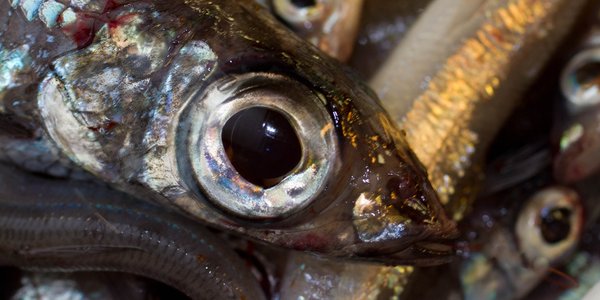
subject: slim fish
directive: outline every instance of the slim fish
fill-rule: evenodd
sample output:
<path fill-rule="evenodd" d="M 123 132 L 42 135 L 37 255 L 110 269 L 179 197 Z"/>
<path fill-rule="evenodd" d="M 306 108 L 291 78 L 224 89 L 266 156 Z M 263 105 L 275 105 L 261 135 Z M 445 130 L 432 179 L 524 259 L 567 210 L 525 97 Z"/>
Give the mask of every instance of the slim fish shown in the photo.
<path fill-rule="evenodd" d="M 420 160 L 425 166 L 434 187 L 456 220 L 461 219 L 476 194 L 476 189 L 468 187 L 478 180 L 476 175 L 489 143 L 525 90 L 530 85 L 573 24 L 586 1 L 562 1 L 558 0 L 468 1 L 459 5 L 454 1 L 440 1 L 432 3 L 410 32 L 390 57 L 385 65 L 370 82 L 395 121 L 406 131 L 407 139 Z"/>
<path fill-rule="evenodd" d="M 339 64 L 285 29 L 254 1 L 135 1 L 53 2 L 49 0 L 1 2 L 0 43 L 3 63 L 0 108 L 4 120 L 29 133 L 31 141 L 45 141 L 44 146 L 58 158 L 65 157 L 97 179 L 131 195 L 173 208 L 199 222 L 277 246 L 351 259 L 424 265 L 446 263 L 452 256 L 451 242 L 457 234 L 455 224 L 446 217 L 421 165 L 371 91 L 356 78 L 342 71 Z M 28 161 L 17 165 L 31 170 Z M 52 159 L 33 161 L 38 164 Z"/>
<path fill-rule="evenodd" d="M 245 262 L 225 243 L 205 227 L 173 210 L 153 203 L 135 198 L 93 181 L 61 180 L 33 175 L 15 167 L 0 164 L 0 240 L 0 266 L 16 266 L 35 271 L 61 272 L 70 271 L 110 271 L 130 273 L 161 281 L 179 290 L 193 299 L 265 299 L 264 294 Z M 25 288 L 24 293 L 32 290 Z"/>

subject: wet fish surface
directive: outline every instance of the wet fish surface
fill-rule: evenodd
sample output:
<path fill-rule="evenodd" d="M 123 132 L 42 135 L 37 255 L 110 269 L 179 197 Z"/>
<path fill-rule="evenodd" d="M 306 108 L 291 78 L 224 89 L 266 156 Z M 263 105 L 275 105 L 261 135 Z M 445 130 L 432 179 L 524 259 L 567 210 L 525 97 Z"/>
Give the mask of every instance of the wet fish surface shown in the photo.
<path fill-rule="evenodd" d="M 8 70 L 11 82 L 3 92 L 3 112 L 23 117 L 23 126 L 45 131 L 42 135 L 63 154 L 87 171 L 122 190 L 145 194 L 168 205 L 174 205 L 206 222 L 243 233 L 259 239 L 293 248 L 333 254 L 337 256 L 370 257 L 376 252 L 406 251 L 407 257 L 420 256 L 409 244 L 433 234 L 443 239 L 452 236 L 453 226 L 445 218 L 420 166 L 369 90 L 363 86 L 356 89 L 355 80 L 339 70 L 339 65 L 306 45 L 272 20 L 253 2 L 226 2 L 190 1 L 171 8 L 172 4 L 136 2 L 128 3 L 90 2 L 89 10 L 77 11 L 71 5 L 64 6 L 51 22 L 46 20 L 46 1 L 35 7 L 37 14 L 28 15 L 28 2 L 12 3 L 2 21 L 10 28 L 37 29 L 39 33 L 24 41 L 11 30 L 5 30 L 2 35 L 4 51 L 21 60 Z M 236 122 L 253 122 L 252 114 L 262 115 L 277 132 L 270 155 L 281 155 L 275 151 L 300 150 L 297 159 L 277 174 L 253 174 L 254 166 L 247 156 L 260 154 L 261 149 L 240 137 L 245 134 Z M 386 219 L 387 224 L 377 225 L 382 221 L 371 222 L 364 209 L 396 201 L 399 206 L 376 217 Z M 380 247 L 386 240 L 403 241 L 394 246 Z M 14 107 L 17 97 L 24 97 L 23 106 Z M 25 85 L 36 93 L 19 93 Z"/>
<path fill-rule="evenodd" d="M 340 66 L 306 45 L 267 17 L 260 8 L 248 3 L 192 1 L 178 3 L 178 12 L 166 4 L 148 2 L 14 2 L 5 5 L 9 13 L 0 17 L 1 48 L 0 93 L 0 159 L 26 170 L 67 180 L 93 180 L 92 175 L 131 195 L 176 209 L 195 220 L 276 245 L 338 257 L 408 264 L 435 264 L 449 261 L 452 250 L 446 243 L 455 233 L 453 224 L 446 219 L 420 165 L 392 121 L 405 113 L 388 117 L 370 91 L 349 75 L 339 71 Z M 390 268 L 315 260 L 299 256 L 291 258 L 284 284 L 298 287 L 297 277 L 309 282 L 305 291 L 315 297 L 350 295 L 369 298 L 404 290 L 413 266 Z M 59 238 L 32 249 L 17 227 L 23 254 L 49 256 L 51 266 L 66 254 L 75 256 L 83 247 L 48 246 Z M 506 81 L 480 87 L 486 90 L 472 100 L 482 107 L 488 107 L 485 101 L 526 85 L 527 81 L 510 83 L 512 69 L 495 69 Z M 72 229 L 55 216 L 72 216 L 33 196 L 35 207 L 50 207 L 42 217 Z M 536 18 L 554 11 L 549 1 L 540 1 L 534 16 L 517 21 L 537 28 Z M 497 10 L 504 23 L 518 17 L 519 0 Z M 467 201 L 445 207 L 459 219 L 471 203 Z M 29 42 L 21 43 L 23 34 L 13 33 L 14 23 L 42 34 L 26 36 Z M 105 216 L 116 212 L 93 197 L 86 197 L 102 209 L 90 212 Z M 481 283 L 466 282 L 464 293 L 469 296 L 488 291 L 477 286 Z M 135 205 L 118 197 L 110 205 L 122 212 Z M 481 127 L 469 123 L 476 133 L 493 132 L 500 121 Z M 415 144 L 411 137 L 419 159 L 433 150 L 424 143 Z M 538 273 L 522 290 L 506 291 L 523 296 L 540 278 Z M 527 268 L 520 274 L 509 273 L 510 284 L 531 273 Z M 256 289 L 256 282 L 243 280 L 228 284 Z M 440 165 L 425 159 L 426 165 L 438 178 Z M 88 203 L 85 199 L 67 200 L 60 208 Z M 499 241 L 513 233 L 493 235 L 491 245 L 506 244 Z M 15 221 L 11 207 L 4 216 L 7 225 Z M 93 254 L 106 255 L 102 239 Z M 519 47 L 502 52 L 512 61 Z M 33 217 L 25 200 L 22 219 Z M 158 226 L 165 217 L 158 212 L 151 226 Z M 467 142 L 451 149 L 477 144 L 471 139 L 456 139 Z M 443 68 L 436 83 L 449 80 Z M 409 130 L 419 129 L 419 122 L 409 120 Z M 512 30 L 505 38 L 522 42 Z M 245 137 L 258 138 L 263 144 L 256 146 Z M 491 36 L 476 36 L 482 44 Z M 255 172 L 257 166 L 267 166 L 267 171 Z M 474 254 L 471 266 L 482 262 Z M 285 290 L 285 297 L 294 297 L 294 291 Z M 492 245 L 484 250 L 486 256 L 494 251 Z M 259 152 L 272 149 L 267 159 Z M 13 264 L 24 257 L 15 257 L 6 264 Z M 439 157 L 456 157 L 442 151 Z M 294 160 L 281 153 L 295 153 Z M 494 30 L 484 26 L 484 35 Z M 41 232 L 34 228 L 24 235 Z M 483 145 L 491 138 L 483 134 Z M 194 289 L 182 288 L 190 295 Z M 110 229 L 105 235 L 115 238 Z M 140 226 L 136 220 L 128 225 Z M 451 289 L 445 294 L 456 295 Z"/>
<path fill-rule="evenodd" d="M 1 160 L 25 171 L 53 177 L 58 186 L 98 180 L 129 195 L 104 200 L 93 197 L 97 185 L 89 185 L 83 194 L 56 195 L 61 204 L 55 205 L 36 197 L 19 201 L 16 191 L 25 188 L 26 179 L 3 188 L 5 195 L 0 200 L 5 206 L 2 228 L 12 242 L 4 245 L 4 264 L 51 270 L 72 270 L 83 264 L 86 270 L 111 270 L 153 274 L 154 278 L 178 286 L 189 295 L 198 295 L 194 288 L 161 273 L 151 261 L 134 260 L 135 265 L 125 266 L 114 255 L 114 247 L 139 251 L 137 258 L 156 254 L 159 260 L 169 258 L 169 247 L 152 249 L 149 236 L 128 239 L 119 226 L 141 230 L 163 224 L 161 216 L 146 218 L 149 223 L 125 216 L 137 199 L 175 211 L 198 222 L 281 247 L 320 253 L 328 256 L 380 262 L 427 265 L 448 262 L 452 256 L 451 242 L 456 235 L 455 224 L 446 217 L 424 170 L 369 88 L 331 59 L 284 28 L 254 1 L 88 1 L 46 1 L 5 1 L 0 4 L 0 80 Z M 79 225 L 78 213 L 104 219 L 119 230 L 101 227 L 98 238 Z M 29 234 L 45 236 L 44 229 L 58 235 L 83 236 L 77 240 L 46 238 L 38 241 L 29 239 Z M 59 263 L 65 254 L 74 256 L 68 265 Z M 254 291 L 253 283 L 241 279 L 240 285 Z M 192 235 L 183 235 L 182 240 L 194 244 Z M 85 213 L 85 203 L 97 208 Z M 53 224 L 49 229 L 39 225 L 44 221 Z M 222 286 L 218 274 L 213 288 Z M 182 268 L 194 272 L 194 263 Z M 92 247 L 94 255 L 81 256 Z M 223 276 L 234 276 L 223 268 Z M 29 223 L 26 229 L 14 224 Z M 203 255 L 209 264 L 215 262 Z M 231 289 L 235 284 L 223 283 Z"/>

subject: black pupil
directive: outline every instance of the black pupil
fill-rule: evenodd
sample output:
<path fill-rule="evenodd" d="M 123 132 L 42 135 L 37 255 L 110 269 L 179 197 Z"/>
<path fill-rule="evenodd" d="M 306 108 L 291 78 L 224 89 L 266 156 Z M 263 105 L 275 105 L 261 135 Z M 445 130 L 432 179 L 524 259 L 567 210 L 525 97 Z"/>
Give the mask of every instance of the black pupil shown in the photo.
<path fill-rule="evenodd" d="M 297 7 L 302 8 L 311 7 L 316 5 L 316 0 L 291 0 L 291 3 L 295 5 Z"/>
<path fill-rule="evenodd" d="M 598 79 L 600 72 L 600 62 L 592 62 L 583 66 L 577 70 L 575 74 L 577 82 L 586 86 L 595 85 L 599 84 Z"/>
<path fill-rule="evenodd" d="M 543 237 L 545 241 L 551 244 L 557 243 L 563 240 L 568 237 L 571 228 L 570 219 L 571 214 L 571 210 L 567 208 L 555 208 L 548 211 L 542 212 L 541 219 L 541 232 Z"/>
<path fill-rule="evenodd" d="M 262 107 L 253 107 L 241 111 L 232 116 L 226 123 L 222 131 L 222 139 L 227 156 L 238 173 L 248 181 L 254 184 L 267 188 L 278 184 L 284 176 L 291 172 L 300 162 L 302 149 L 298 138 L 294 129 L 285 116 L 275 110 Z"/>

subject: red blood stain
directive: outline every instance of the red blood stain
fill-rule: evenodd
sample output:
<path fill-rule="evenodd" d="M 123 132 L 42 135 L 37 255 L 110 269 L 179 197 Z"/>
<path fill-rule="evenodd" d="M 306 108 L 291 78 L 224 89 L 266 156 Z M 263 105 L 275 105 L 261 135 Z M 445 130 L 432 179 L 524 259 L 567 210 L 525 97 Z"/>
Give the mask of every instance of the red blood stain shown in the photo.
<path fill-rule="evenodd" d="M 71 38 L 78 48 L 82 48 L 88 46 L 93 40 L 95 36 L 96 28 L 96 19 L 88 16 L 84 14 L 77 13 L 77 17 L 75 22 L 69 24 L 63 27 L 62 28 L 63 33 Z M 59 22 L 62 22 L 61 18 L 59 18 Z"/>
<path fill-rule="evenodd" d="M 579 282 L 572 276 L 555 268 L 549 268 L 549 274 L 543 279 L 546 281 L 562 289 L 566 290 L 575 288 L 579 287 Z"/>
<path fill-rule="evenodd" d="M 250 255 L 254 255 L 254 253 L 255 247 L 253 242 L 249 241 L 247 241 L 246 250 L 246 252 Z"/>
<path fill-rule="evenodd" d="M 248 241 L 246 247 L 246 253 L 248 254 L 248 258 L 246 260 L 246 264 L 249 268 L 250 267 L 253 265 L 253 260 L 252 262 L 251 258 L 254 254 L 255 246 L 253 245 L 255 244 L 250 241 Z"/>
<path fill-rule="evenodd" d="M 109 14 L 121 5 L 121 4 L 114 0 L 107 0 L 103 9 L 102 13 L 98 14 L 97 13 L 81 11 L 76 13 L 76 20 L 72 23 L 66 25 L 62 27 L 63 33 L 71 38 L 78 48 L 83 48 L 89 45 L 93 42 L 96 33 L 104 24 L 108 23 L 113 28 L 123 23 L 131 18 L 131 15 L 127 15 L 123 17 L 120 17 L 116 20 L 111 20 Z M 64 21 L 62 15 L 60 15 L 57 22 L 61 23 Z"/>
<path fill-rule="evenodd" d="M 309 250 L 318 251 L 326 248 L 328 244 L 328 240 L 322 236 L 312 233 L 308 233 L 293 241 L 292 242 L 292 248 L 299 250 Z"/>
<path fill-rule="evenodd" d="M 456 242 L 453 246 L 454 251 L 458 253 L 464 253 L 469 254 L 473 252 L 479 252 L 483 250 L 484 244 L 480 242 L 475 242 L 459 241 L 461 242 Z"/>
<path fill-rule="evenodd" d="M 110 12 L 111 11 L 119 7 L 121 4 L 114 0 L 107 0 L 107 1 L 104 7 L 103 12 L 104 13 Z"/>
<path fill-rule="evenodd" d="M 109 29 L 112 31 L 119 27 L 120 26 L 129 22 L 138 15 L 135 13 L 129 13 L 131 14 L 126 14 L 118 17 L 109 21 L 108 24 Z"/>

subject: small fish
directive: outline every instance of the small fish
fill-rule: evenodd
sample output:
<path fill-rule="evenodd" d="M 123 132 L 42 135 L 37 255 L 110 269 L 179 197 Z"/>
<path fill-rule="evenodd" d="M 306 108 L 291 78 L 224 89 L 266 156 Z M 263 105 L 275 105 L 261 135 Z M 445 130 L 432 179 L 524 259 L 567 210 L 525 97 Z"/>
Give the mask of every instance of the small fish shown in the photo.
<path fill-rule="evenodd" d="M 484 258 L 486 254 L 475 254 L 468 259 L 463 270 L 465 286 L 474 298 L 483 293 L 514 298 L 518 296 L 524 299 L 582 299 L 600 279 L 600 266 L 597 254 L 600 249 L 600 240 L 597 234 L 598 230 L 600 189 L 597 184 L 599 177 L 596 175 L 573 184 L 568 188 L 546 187 L 537 192 L 520 211 L 517 221 L 531 212 L 529 204 L 537 197 L 546 195 L 546 201 L 560 202 L 569 199 L 576 200 L 585 212 L 585 218 L 570 216 L 571 222 L 562 222 L 557 218 L 552 217 L 552 222 L 529 222 L 529 226 L 514 228 L 515 237 L 505 244 L 515 248 L 521 257 L 513 260 L 502 259 L 490 260 Z M 553 180 L 550 169 L 546 169 L 546 173 L 536 179 L 524 182 L 501 193 L 496 203 L 509 204 L 504 211 L 509 212 L 498 219 L 490 214 L 488 220 L 492 222 L 505 222 L 510 219 L 510 202 L 501 198 L 510 199 L 510 195 L 517 195 L 525 189 L 546 184 Z M 538 262 L 530 262 L 531 257 L 537 257 Z M 571 235 L 571 232 L 582 230 L 578 235 Z M 567 202 L 563 202 L 564 208 L 571 207 Z M 492 227 L 498 228 L 503 225 L 493 224 Z M 510 254 L 501 254 L 502 257 L 510 257 Z M 493 245 L 484 246 L 489 250 Z M 552 223 L 551 227 L 543 228 Z M 551 212 L 550 206 L 546 212 Z M 500 243 L 495 246 L 501 248 Z M 542 239 L 536 238 L 538 234 Z M 478 228 L 484 228 L 483 224 Z"/>
<path fill-rule="evenodd" d="M 553 52 L 539 49 L 555 49 L 569 31 L 586 1 L 541 0 L 537 1 L 514 0 L 508 1 L 465 1 L 464 5 L 458 5 L 453 0 L 438 0 L 431 4 L 370 83 L 380 97 L 385 108 L 406 133 L 408 142 L 428 171 L 428 175 L 442 202 L 455 220 L 460 220 L 477 194 L 481 173 L 477 171 L 481 164 L 491 140 L 504 122 L 525 90 L 534 80 Z"/>
<path fill-rule="evenodd" d="M 293 35 L 253 1 L 116 2 L 111 0 L 67 3 L 54 11 L 55 3 L 46 0 L 33 3 L 26 1 L 0 4 L 0 47 L 11 64 L 3 66 L 0 107 L 3 114 L 17 117 L 14 122 L 30 129 L 37 140 L 47 140 L 49 145 L 97 178 L 123 191 L 173 207 L 201 222 L 279 246 L 338 257 L 394 263 L 437 264 L 449 261 L 452 251 L 450 244 L 456 233 L 455 224 L 446 217 L 422 167 L 371 91 L 357 79 L 345 73 L 337 62 Z"/>
<path fill-rule="evenodd" d="M 530 197 L 518 211 L 517 216 L 510 215 L 511 207 L 504 210 L 508 212 L 502 217 L 485 213 L 481 215 L 481 232 L 471 233 L 485 239 L 483 249 L 469 254 L 467 260 L 461 264 L 461 280 L 465 299 L 518 299 L 530 292 L 548 273 L 550 268 L 562 262 L 571 255 L 577 246 L 584 227 L 583 206 L 576 192 L 565 187 L 551 186 L 540 190 Z M 500 219 L 515 220 L 512 227 Z"/>
<path fill-rule="evenodd" d="M 599 228 L 598 218 L 590 223 L 592 223 L 585 232 L 578 250 L 560 269 L 567 277 L 561 280 L 557 278 L 553 278 L 553 280 L 546 280 L 541 282 L 540 286 L 527 295 L 527 299 L 562 300 L 569 300 L 582 299 L 587 300 L 598 299 L 599 295 L 600 269 L 600 259 L 597 254 L 600 249 L 600 240 L 597 234 Z M 594 201 L 598 200 L 597 189 L 595 194 Z"/>
<path fill-rule="evenodd" d="M 201 224 L 167 207 L 157 205 L 146 200 L 141 200 L 110 188 L 105 184 L 94 181 L 64 180 L 34 175 L 12 166 L 0 165 L 0 265 L 18 267 L 50 272 L 81 271 L 111 271 L 129 273 L 157 280 L 169 285 L 194 299 L 216 298 L 223 299 L 264 299 L 264 294 L 248 266 L 228 245 Z M 53 290 L 54 283 L 49 282 L 46 292 Z M 119 288 L 119 284 L 110 284 L 112 288 Z M 31 289 L 26 288 L 23 292 L 31 294 Z M 64 293 L 71 294 L 76 292 L 70 289 Z M 1 288 L 10 288 L 3 284 Z"/>

